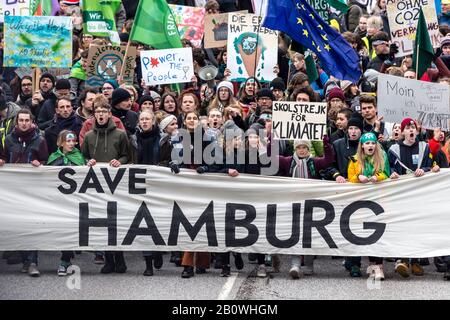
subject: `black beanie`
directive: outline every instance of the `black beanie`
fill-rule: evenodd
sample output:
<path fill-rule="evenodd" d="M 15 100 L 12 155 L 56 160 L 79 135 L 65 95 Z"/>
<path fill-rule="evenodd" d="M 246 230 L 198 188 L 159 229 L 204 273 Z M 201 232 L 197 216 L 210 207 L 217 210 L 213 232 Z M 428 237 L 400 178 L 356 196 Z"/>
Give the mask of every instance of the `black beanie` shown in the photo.
<path fill-rule="evenodd" d="M 286 89 L 283 79 L 279 77 L 276 78 L 271 81 L 270 86 L 270 90 L 272 91 L 276 89 L 283 91 L 287 90 Z"/>
<path fill-rule="evenodd" d="M 54 87 L 55 85 L 55 78 L 52 74 L 48 73 L 43 73 L 40 78 L 39 82 L 43 81 L 41 80 L 45 78 L 51 79 L 50 80 L 52 83 Z"/>
<path fill-rule="evenodd" d="M 118 88 L 114 90 L 112 94 L 112 99 L 111 103 L 112 107 L 114 107 L 122 102 L 128 100 L 126 99 L 131 99 L 131 97 L 130 93 L 126 90 L 122 88 Z"/>
<path fill-rule="evenodd" d="M 150 101 L 154 106 L 154 100 L 151 95 L 143 95 L 139 100 L 138 102 L 139 106 L 143 106 L 141 105 L 146 101 Z"/>
<path fill-rule="evenodd" d="M 362 117 L 358 114 L 353 114 L 349 120 L 348 121 L 347 128 L 351 127 L 349 126 L 354 126 L 359 128 L 361 131 L 362 134 L 363 130 L 363 121 Z"/>
<path fill-rule="evenodd" d="M 71 87 L 70 83 L 68 79 L 60 79 L 58 80 L 57 81 L 55 87 L 56 90 L 65 89 L 71 89 Z"/>
<path fill-rule="evenodd" d="M 266 88 L 262 88 L 264 89 L 260 89 L 257 93 L 257 99 L 264 97 L 268 97 L 269 98 L 273 101 L 275 101 L 276 100 L 271 90 Z"/>

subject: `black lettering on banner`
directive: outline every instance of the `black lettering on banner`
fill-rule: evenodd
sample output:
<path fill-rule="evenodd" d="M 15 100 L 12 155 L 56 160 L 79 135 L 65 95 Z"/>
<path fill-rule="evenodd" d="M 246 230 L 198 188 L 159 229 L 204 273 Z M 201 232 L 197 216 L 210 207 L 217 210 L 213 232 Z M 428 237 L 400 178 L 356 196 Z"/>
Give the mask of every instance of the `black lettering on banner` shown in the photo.
<path fill-rule="evenodd" d="M 381 237 L 384 233 L 386 227 L 386 223 L 366 222 L 363 223 L 363 229 L 369 229 L 375 230 L 370 236 L 366 237 L 360 237 L 356 235 L 351 231 L 350 226 L 350 219 L 351 215 L 355 213 L 358 209 L 366 208 L 371 210 L 377 215 L 384 213 L 384 209 L 378 204 L 372 201 L 356 201 L 347 206 L 343 211 L 341 215 L 340 224 L 341 232 L 345 239 L 352 243 L 356 245 L 368 245 L 376 243 Z"/>
<path fill-rule="evenodd" d="M 99 181 L 93 168 L 91 166 L 80 188 L 79 193 L 86 193 L 87 189 L 91 188 L 95 188 L 96 192 L 99 193 L 105 193 Z M 92 182 L 89 181 L 93 180 L 92 181 Z"/>
<path fill-rule="evenodd" d="M 303 248 L 311 248 L 311 230 L 313 227 L 316 228 L 319 233 L 322 237 L 327 243 L 330 248 L 338 248 L 328 231 L 324 227 L 334 221 L 335 213 L 334 208 L 332 204 L 326 201 L 322 200 L 306 200 L 305 203 L 304 215 L 303 226 Z M 322 220 L 313 220 L 313 214 L 314 208 L 322 208 L 325 212 L 325 218 Z"/>
<path fill-rule="evenodd" d="M 75 192 L 77 187 L 77 185 L 76 181 L 67 177 L 66 175 L 73 175 L 76 173 L 74 169 L 70 168 L 65 168 L 61 170 L 60 170 L 58 174 L 58 178 L 63 182 L 69 185 L 69 189 L 64 188 L 63 185 L 59 185 L 58 188 L 59 191 L 64 194 L 71 194 Z"/>
<path fill-rule="evenodd" d="M 251 223 L 256 217 L 256 210 L 254 206 L 249 205 L 245 204 L 228 203 L 226 204 L 225 223 L 225 245 L 228 247 L 245 247 L 253 245 L 257 241 L 259 236 L 259 232 L 257 227 Z M 240 239 L 236 239 L 236 227 L 240 227 L 244 228 L 248 230 L 248 236 L 244 238 Z M 245 211 L 245 219 L 236 220 L 236 211 Z"/>
<path fill-rule="evenodd" d="M 117 187 L 120 182 L 126 171 L 126 168 L 122 168 L 118 169 L 116 176 L 115 176 L 113 181 L 111 178 L 108 168 L 101 168 L 101 171 L 109 188 L 111 192 L 113 195 Z"/>
<path fill-rule="evenodd" d="M 208 242 L 208 246 L 214 247 L 218 247 L 218 244 L 215 226 L 214 213 L 214 203 L 212 200 L 202 214 L 198 219 L 193 227 L 184 214 L 179 206 L 175 200 L 173 209 L 172 218 L 168 243 L 169 246 L 176 246 L 178 242 L 179 228 L 181 223 L 193 242 L 194 240 L 204 224 L 206 224 L 206 229 Z"/>
<path fill-rule="evenodd" d="M 145 194 L 146 192 L 146 188 L 136 188 L 136 184 L 139 183 L 145 184 L 146 180 L 145 178 L 137 178 L 136 176 L 137 174 L 141 174 L 145 175 L 148 171 L 146 169 L 138 168 L 130 168 L 129 171 L 129 194 Z"/>
<path fill-rule="evenodd" d="M 290 238 L 284 240 L 280 240 L 276 235 L 276 224 L 277 204 L 271 204 L 267 206 L 266 237 L 269 243 L 273 246 L 279 248 L 289 248 L 294 246 L 298 243 L 300 234 L 300 217 L 301 203 L 292 203 L 292 232 Z"/>
<path fill-rule="evenodd" d="M 117 246 L 117 202 L 107 202 L 107 218 L 89 218 L 89 203 L 79 203 L 79 247 L 89 246 L 89 227 L 108 228 L 108 246 Z"/>
<path fill-rule="evenodd" d="M 136 237 L 136 236 L 141 235 L 147 235 L 151 236 L 153 241 L 155 245 L 166 245 L 161 235 L 147 206 L 144 201 L 142 203 L 122 243 L 122 245 L 131 245 Z M 140 228 L 140 223 L 141 225 L 142 220 L 145 220 L 147 227 L 145 228 Z"/>

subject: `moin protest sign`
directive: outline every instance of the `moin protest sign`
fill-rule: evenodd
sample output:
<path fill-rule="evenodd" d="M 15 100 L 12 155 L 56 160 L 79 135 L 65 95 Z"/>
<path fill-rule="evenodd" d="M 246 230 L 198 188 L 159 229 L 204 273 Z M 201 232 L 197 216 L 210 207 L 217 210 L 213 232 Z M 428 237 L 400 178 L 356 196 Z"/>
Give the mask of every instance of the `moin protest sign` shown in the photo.
<path fill-rule="evenodd" d="M 415 37 L 419 16 L 420 8 L 422 8 L 427 24 L 430 37 L 433 47 L 436 48 L 440 46 L 440 39 L 439 24 L 437 18 L 435 4 L 434 0 L 387 0 L 386 4 L 390 30 L 390 35 L 393 43 L 396 43 L 399 48 L 399 53 L 395 56 L 400 57 L 408 55 L 412 55 L 414 50 L 413 43 Z"/>
<path fill-rule="evenodd" d="M 227 52 L 228 56 L 227 65 L 231 72 L 231 81 L 244 81 L 249 77 L 253 76 L 264 83 L 273 80 L 276 76 L 274 69 L 277 63 L 278 55 L 278 32 L 261 26 L 262 21 L 260 16 L 252 14 L 245 14 L 229 13 Z"/>
<path fill-rule="evenodd" d="M 380 74 L 378 78 L 378 87 L 377 91 L 378 103 L 378 111 L 379 115 L 383 116 L 386 122 L 395 123 L 400 123 L 404 118 L 409 117 L 420 120 L 424 128 L 432 129 L 439 127 L 444 131 L 449 131 L 450 109 L 450 90 L 448 85 L 427 82 L 403 78 L 384 74 Z"/>
<path fill-rule="evenodd" d="M 446 169 L 439 173 L 429 173 L 419 179 L 410 174 L 396 181 L 385 181 L 373 184 L 338 184 L 330 181 L 250 175 L 242 174 L 234 178 L 221 174 L 198 174 L 193 170 L 184 169 L 174 177 L 169 168 L 150 166 L 125 166 L 118 168 L 100 164 L 94 167 L 39 167 L 8 165 L 0 168 L 2 203 L 0 210 L 0 250 L 122 250 L 226 252 L 230 251 L 243 252 L 350 256 L 417 257 L 450 255 L 450 216 L 448 212 L 449 201 L 446 195 L 450 186 L 450 170 Z M 427 201 L 423 201 L 423 194 L 427 194 Z"/>
<path fill-rule="evenodd" d="M 140 52 L 143 78 L 147 86 L 148 85 L 152 85 L 178 83 L 190 82 L 194 74 L 193 69 L 192 48 L 180 48 L 178 49 L 168 49 L 160 50 L 142 51 Z"/>
<path fill-rule="evenodd" d="M 273 103 L 273 114 L 272 123 L 273 137 L 277 139 L 288 139 L 317 140 L 322 140 L 323 136 L 326 132 L 327 107 L 326 103 L 304 102 L 294 102 L 278 101 Z"/>
<path fill-rule="evenodd" d="M 117 79 L 122 69 L 122 65 L 125 60 L 125 67 L 122 72 L 121 77 L 122 80 L 127 83 L 133 83 L 134 71 L 136 63 L 136 47 L 130 45 L 126 53 L 126 46 L 111 46 L 107 45 L 105 46 L 91 45 L 89 49 L 87 69 L 87 84 L 90 86 L 101 86 L 106 80 Z"/>

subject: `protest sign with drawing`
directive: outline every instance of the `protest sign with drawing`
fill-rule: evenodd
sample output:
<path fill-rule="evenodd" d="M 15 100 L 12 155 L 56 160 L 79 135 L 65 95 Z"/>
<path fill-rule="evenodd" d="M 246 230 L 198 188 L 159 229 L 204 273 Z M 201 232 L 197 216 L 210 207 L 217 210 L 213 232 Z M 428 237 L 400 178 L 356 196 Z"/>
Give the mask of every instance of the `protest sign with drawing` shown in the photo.
<path fill-rule="evenodd" d="M 181 39 L 185 39 L 190 40 L 195 47 L 200 48 L 204 32 L 204 28 L 205 8 L 201 7 L 193 7 L 178 5 L 174 5 L 170 4 L 169 6 L 172 11 L 175 18 L 178 29 Z"/>
<path fill-rule="evenodd" d="M 262 21 L 260 16 L 252 14 L 244 14 L 230 13 L 228 24 L 228 37 L 227 48 L 228 60 L 227 67 L 231 72 L 231 81 L 241 82 L 252 76 L 263 82 L 267 82 L 273 80 L 276 76 L 274 69 L 277 63 L 278 53 L 278 32 L 261 26 Z"/>
<path fill-rule="evenodd" d="M 384 74 L 380 74 L 378 80 L 378 89 L 377 93 L 378 101 L 378 109 L 379 115 L 383 116 L 386 122 L 396 123 L 400 123 L 404 118 L 409 117 L 420 120 L 424 128 L 432 129 L 438 127 L 445 131 L 450 131 L 449 121 L 450 119 L 450 90 L 448 85 L 414 80 Z"/>
<path fill-rule="evenodd" d="M 396 57 L 402 57 L 408 55 L 412 55 L 414 50 L 413 43 L 415 39 L 417 25 L 418 23 L 420 8 L 422 8 L 428 27 L 429 32 L 432 45 L 435 49 L 440 46 L 440 38 L 439 25 L 436 13 L 435 2 L 427 0 L 387 0 L 386 4 L 390 30 L 390 36 L 393 42 L 399 47 L 399 51 Z"/>
<path fill-rule="evenodd" d="M 324 135 L 326 134 L 327 107 L 326 103 L 314 102 L 296 102 L 278 101 L 273 103 L 273 114 L 272 123 L 273 137 L 277 139 L 284 140 L 300 139 L 305 140 L 322 140 Z"/>
<path fill-rule="evenodd" d="M 192 49 L 190 48 L 178 48 L 176 49 L 153 50 L 149 51 L 141 51 L 140 55 L 141 57 L 142 74 L 146 85 L 152 85 L 178 83 L 190 82 L 194 74 L 193 68 Z"/>
<path fill-rule="evenodd" d="M 70 17 L 36 16 L 6 16 L 4 27 L 5 34 L 4 57 L 4 66 L 9 67 L 43 67 L 66 68 L 72 67 L 72 21 Z"/>
<path fill-rule="evenodd" d="M 88 76 L 87 83 L 90 86 L 101 86 L 106 80 L 113 79 L 117 79 L 122 68 L 123 61 L 125 60 L 125 67 L 122 74 L 122 80 L 127 83 L 132 83 L 133 81 L 136 55 L 136 47 L 130 46 L 126 53 L 126 46 L 109 46 L 107 45 L 103 46 L 91 45 L 89 49 L 88 62 L 86 71 Z M 126 55 L 124 60 L 125 53 Z"/>
<path fill-rule="evenodd" d="M 214 14 L 205 16 L 204 41 L 204 48 L 215 48 L 222 47 L 227 45 L 228 31 L 228 19 L 229 13 L 224 13 L 222 14 Z M 249 11 L 245 10 L 243 11 L 237 11 L 240 13 L 246 13 Z"/>

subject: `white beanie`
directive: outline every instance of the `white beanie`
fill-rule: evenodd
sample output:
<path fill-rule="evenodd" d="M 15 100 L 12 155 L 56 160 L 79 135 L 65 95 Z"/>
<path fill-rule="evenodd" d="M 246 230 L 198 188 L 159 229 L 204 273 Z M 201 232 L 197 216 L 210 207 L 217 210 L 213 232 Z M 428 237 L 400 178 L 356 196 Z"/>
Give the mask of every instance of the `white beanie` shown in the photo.
<path fill-rule="evenodd" d="M 177 118 L 173 115 L 168 115 L 164 119 L 163 118 L 159 124 L 160 131 L 163 131 L 173 120 L 177 120 Z"/>
<path fill-rule="evenodd" d="M 229 89 L 231 93 L 231 95 L 235 96 L 234 95 L 234 89 L 233 84 L 229 81 L 223 81 L 219 83 L 217 87 L 217 93 L 221 87 L 225 87 Z"/>
<path fill-rule="evenodd" d="M 295 150 L 298 146 L 302 145 L 306 146 L 310 151 L 311 149 L 311 142 L 307 140 L 300 140 L 298 139 L 294 141 L 294 148 Z"/>

